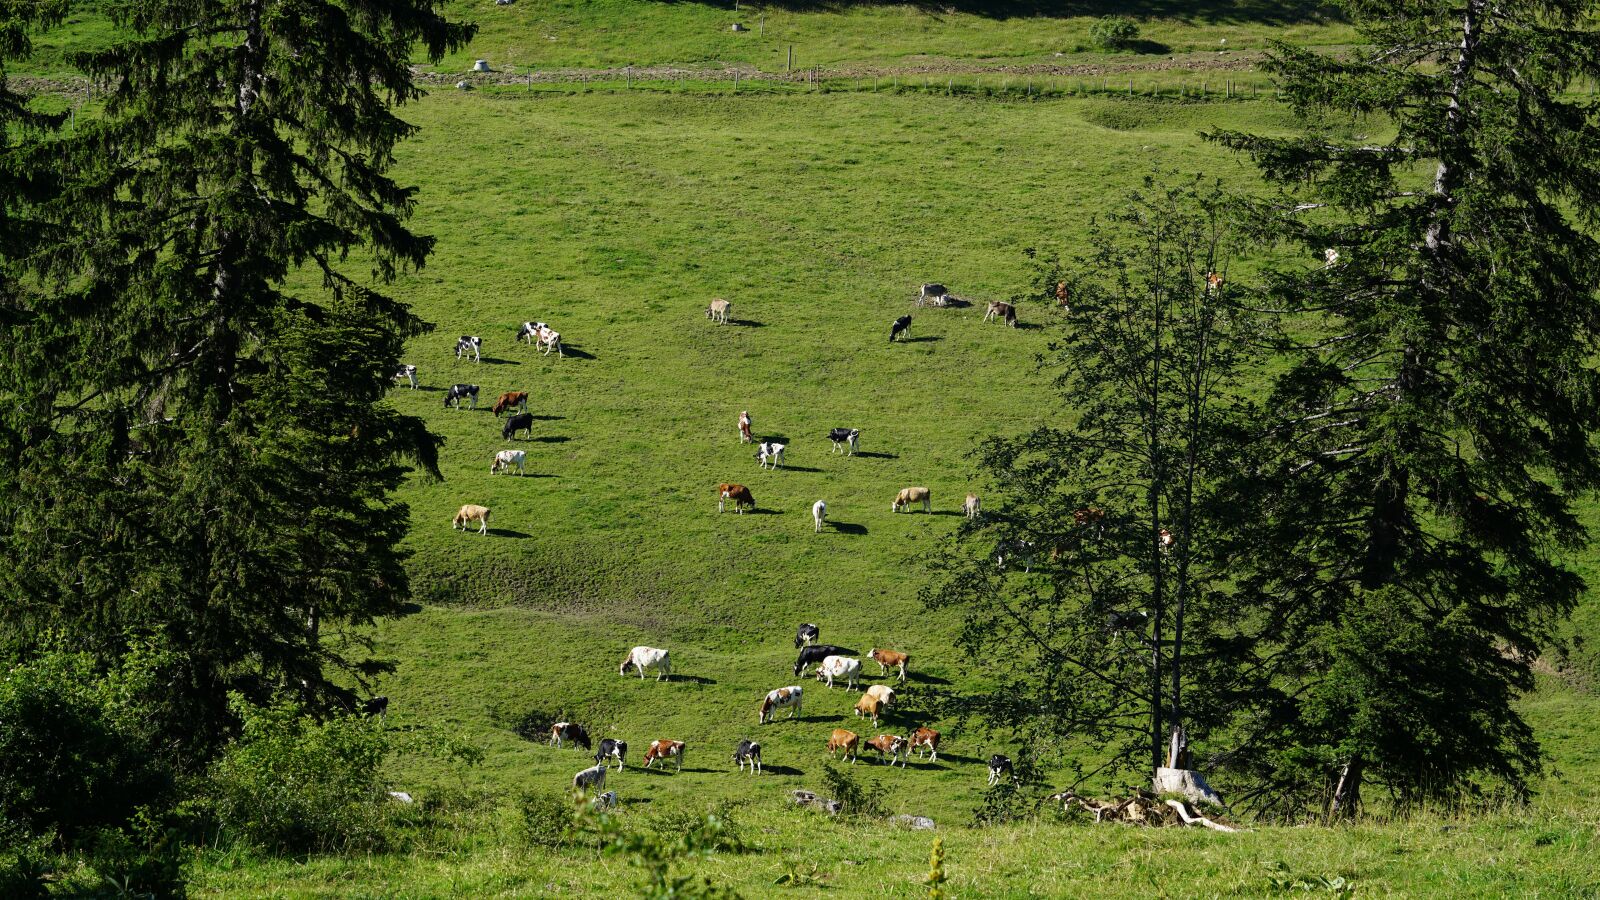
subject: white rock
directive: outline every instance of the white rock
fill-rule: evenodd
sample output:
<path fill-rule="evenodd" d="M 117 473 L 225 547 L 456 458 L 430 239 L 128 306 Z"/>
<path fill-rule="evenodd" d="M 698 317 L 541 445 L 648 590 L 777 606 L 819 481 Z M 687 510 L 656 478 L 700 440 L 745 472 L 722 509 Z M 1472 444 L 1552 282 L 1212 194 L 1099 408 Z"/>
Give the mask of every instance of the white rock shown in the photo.
<path fill-rule="evenodd" d="M 409 804 L 413 803 L 414 801 L 410 794 L 406 792 L 396 791 L 389 791 L 388 796 L 402 803 Z"/>

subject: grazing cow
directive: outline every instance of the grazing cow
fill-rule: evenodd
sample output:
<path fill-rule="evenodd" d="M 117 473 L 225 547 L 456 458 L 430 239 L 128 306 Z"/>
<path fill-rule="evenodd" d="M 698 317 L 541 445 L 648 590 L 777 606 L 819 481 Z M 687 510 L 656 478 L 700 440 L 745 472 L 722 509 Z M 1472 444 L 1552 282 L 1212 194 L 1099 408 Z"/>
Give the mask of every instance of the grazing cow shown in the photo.
<path fill-rule="evenodd" d="M 553 349 L 559 356 L 564 358 L 564 353 L 559 332 L 547 327 L 539 332 L 538 339 L 538 346 L 543 347 L 546 357 Z"/>
<path fill-rule="evenodd" d="M 751 432 L 752 421 L 749 415 L 748 411 L 741 411 L 738 422 L 741 443 L 753 443 L 753 438 Z"/>
<path fill-rule="evenodd" d="M 826 513 L 826 505 L 824 501 L 819 499 L 812 507 L 812 511 L 816 533 L 820 533 L 823 529 Z"/>
<path fill-rule="evenodd" d="M 1015 306 L 1010 303 L 999 301 L 989 302 L 983 321 L 988 322 L 998 318 L 1011 327 L 1016 327 L 1017 321 Z"/>
<path fill-rule="evenodd" d="M 849 428 L 834 428 L 829 431 L 828 437 L 832 443 L 831 452 L 840 452 L 846 455 L 853 455 L 859 451 L 859 429 Z"/>
<path fill-rule="evenodd" d="M 1035 544 L 1030 540 L 1019 538 L 1005 538 L 998 541 L 995 553 L 997 568 L 1003 572 L 1008 559 L 1020 557 L 1024 563 L 1025 572 L 1031 572 L 1031 564 L 1033 560 Z"/>
<path fill-rule="evenodd" d="M 524 475 L 525 451 L 519 450 L 503 450 L 497 452 L 491 465 L 490 474 L 493 475 L 502 470 L 509 473 L 514 466 L 518 475 Z"/>
<path fill-rule="evenodd" d="M 799 626 L 796 636 L 795 643 L 795 648 L 798 649 L 808 644 L 814 643 L 820 638 L 820 630 L 818 625 L 807 623 Z"/>
<path fill-rule="evenodd" d="M 920 502 L 925 512 L 931 512 L 931 493 L 927 487 L 908 487 L 901 490 L 891 504 L 891 512 L 898 512 L 902 509 L 910 510 L 913 504 Z"/>
<path fill-rule="evenodd" d="M 729 301 L 725 299 L 718 298 L 712 300 L 707 310 L 707 317 L 712 320 L 722 324 L 728 324 L 731 311 L 731 305 Z"/>
<path fill-rule="evenodd" d="M 591 789 L 604 788 L 607 770 L 605 765 L 597 765 L 581 771 L 574 776 L 573 787 L 579 791 L 586 793 Z"/>
<path fill-rule="evenodd" d="M 893 688 L 886 685 L 876 684 L 867 687 L 866 694 L 880 699 L 883 703 L 885 708 L 892 706 L 896 698 L 896 694 Z"/>
<path fill-rule="evenodd" d="M 935 305 L 942 306 L 949 292 L 945 285 L 934 283 L 926 283 L 921 285 L 916 305 L 921 306 L 931 302 Z"/>
<path fill-rule="evenodd" d="M 877 752 L 882 760 L 892 766 L 898 761 L 903 769 L 906 764 L 905 760 L 908 755 L 908 744 L 904 738 L 896 735 L 881 734 L 865 742 L 867 747 Z"/>
<path fill-rule="evenodd" d="M 610 759 L 615 759 L 618 764 L 617 770 L 619 773 L 623 770 L 625 758 L 628 746 L 626 742 L 610 738 L 601 739 L 595 758 L 597 764 L 603 767 L 607 766 Z"/>
<path fill-rule="evenodd" d="M 1208 272 L 1205 278 L 1206 292 L 1208 295 L 1213 294 L 1225 283 L 1225 278 L 1221 274 L 1214 272 Z"/>
<path fill-rule="evenodd" d="M 633 647 L 620 665 L 619 674 L 626 676 L 630 667 L 637 668 L 640 680 L 644 679 L 644 670 L 651 667 L 657 671 L 656 681 L 660 681 L 664 678 L 670 678 L 671 672 L 670 654 L 668 650 L 642 646 Z"/>
<path fill-rule="evenodd" d="M 386 696 L 377 696 L 364 701 L 361 705 L 361 713 L 368 716 L 376 716 L 382 719 L 386 719 L 386 714 L 390 699 Z"/>
<path fill-rule="evenodd" d="M 843 656 L 848 655 L 852 652 L 844 648 L 832 645 L 815 645 L 802 648 L 793 667 L 793 674 L 797 677 L 803 675 L 804 669 L 813 663 L 820 663 L 829 656 Z"/>
<path fill-rule="evenodd" d="M 399 382 L 403 380 L 409 382 L 410 387 L 414 390 L 419 388 L 416 365 L 406 364 L 400 367 L 393 377 L 394 382 Z"/>
<path fill-rule="evenodd" d="M 966 497 L 963 504 L 963 513 L 965 517 L 970 520 L 974 520 L 978 518 L 981 510 L 981 501 L 979 496 L 975 494 L 969 493 Z"/>
<path fill-rule="evenodd" d="M 539 331 L 545 323 L 523 322 L 518 332 L 516 341 L 521 342 L 525 340 L 531 345 L 537 344 Z"/>
<path fill-rule="evenodd" d="M 525 431 L 529 440 L 531 440 L 531 432 L 534 421 L 533 414 L 520 413 L 508 417 L 502 428 L 502 438 L 508 440 L 512 440 L 518 431 Z"/>
<path fill-rule="evenodd" d="M 1329 268 L 1337 264 L 1340 259 L 1340 254 L 1336 249 L 1328 248 L 1324 252 L 1325 264 L 1324 268 Z"/>
<path fill-rule="evenodd" d="M 584 728 L 580 724 L 569 722 L 556 722 L 551 727 L 549 744 L 563 748 L 566 742 L 572 742 L 575 746 L 579 746 L 586 750 L 592 749 L 590 737 Z"/>
<path fill-rule="evenodd" d="M 1012 775 L 1013 770 L 1012 761 L 1006 756 L 999 754 L 993 754 L 988 762 L 988 785 L 992 787 L 998 783 L 1002 777 Z"/>
<path fill-rule="evenodd" d="M 475 410 L 479 389 L 478 385 L 461 383 L 453 385 L 447 390 L 444 400 L 444 406 L 459 409 L 459 402 L 464 398 L 469 400 L 470 408 Z"/>
<path fill-rule="evenodd" d="M 742 773 L 745 769 L 747 763 L 752 774 L 760 774 L 762 765 L 761 747 L 759 743 L 746 739 L 742 739 L 734 751 L 732 759 L 737 763 Z"/>
<path fill-rule="evenodd" d="M 453 520 L 453 529 L 468 530 L 468 523 L 475 521 L 479 524 L 479 533 L 486 535 L 488 522 L 490 517 L 490 510 L 484 506 L 472 504 L 467 504 L 460 507 Z"/>
<path fill-rule="evenodd" d="M 1060 281 L 1055 290 L 1055 296 L 1059 307 L 1064 310 L 1069 310 L 1069 295 L 1068 286 L 1065 281 Z"/>
<path fill-rule="evenodd" d="M 736 513 L 742 513 L 747 506 L 752 511 L 756 508 L 753 496 L 748 488 L 742 485 L 729 483 L 719 484 L 719 500 L 718 507 L 719 513 L 725 512 L 725 503 L 731 499 L 735 507 Z"/>
<path fill-rule="evenodd" d="M 1167 528 L 1162 528 L 1158 530 L 1157 540 L 1159 548 L 1162 552 L 1169 552 L 1175 543 L 1175 538 Z"/>
<path fill-rule="evenodd" d="M 827 748 L 831 756 L 837 756 L 839 750 L 844 750 L 844 756 L 850 759 L 853 766 L 858 754 L 860 736 L 846 729 L 834 729 L 828 741 Z"/>
<path fill-rule="evenodd" d="M 1107 614 L 1107 625 L 1108 631 L 1115 632 L 1136 630 L 1143 631 L 1148 619 L 1148 612 L 1142 611 L 1113 611 Z"/>
<path fill-rule="evenodd" d="M 600 810 L 608 810 L 614 808 L 618 801 L 617 795 L 615 791 L 606 791 L 593 798 L 590 802 L 593 807 Z"/>
<path fill-rule="evenodd" d="M 481 362 L 481 350 L 482 338 L 477 336 L 461 336 L 458 340 L 455 353 L 457 361 L 469 354 L 473 357 L 475 362 Z"/>
<path fill-rule="evenodd" d="M 1101 522 L 1104 517 L 1104 510 L 1096 507 L 1087 507 L 1074 510 L 1073 515 L 1074 524 L 1079 526 Z"/>
<path fill-rule="evenodd" d="M 493 411 L 496 417 L 500 417 L 501 413 L 514 407 L 519 407 L 521 411 L 526 412 L 529 393 L 522 391 L 503 392 L 497 399 L 493 407 Z"/>
<path fill-rule="evenodd" d="M 894 320 L 891 326 L 891 333 L 889 339 L 891 343 L 895 341 L 896 337 L 903 335 L 908 338 L 912 320 L 911 315 L 907 314 Z"/>
<path fill-rule="evenodd" d="M 659 760 L 663 761 L 669 757 L 674 759 L 676 763 L 676 772 L 681 772 L 682 763 L 686 746 L 684 742 L 680 741 L 662 739 L 652 741 L 646 752 L 645 761 L 645 768 L 651 768 L 654 761 Z"/>
<path fill-rule="evenodd" d="M 769 441 L 760 443 L 756 457 L 762 469 L 768 468 L 769 462 L 774 469 L 782 466 L 783 455 L 786 445 L 781 443 Z"/>
<path fill-rule="evenodd" d="M 824 680 L 830 689 L 834 687 L 834 679 L 839 678 L 845 679 L 847 689 L 855 689 L 861 672 L 861 661 L 852 657 L 835 655 L 824 658 L 815 675 L 818 680 Z"/>
<path fill-rule="evenodd" d="M 898 681 L 903 684 L 906 680 L 909 663 L 909 654 L 884 648 L 872 648 L 868 656 L 880 664 L 880 676 L 885 675 L 890 668 L 898 669 Z"/>
<path fill-rule="evenodd" d="M 802 713 L 803 690 L 802 686 L 789 686 L 769 691 L 761 705 L 758 717 L 758 724 L 765 724 L 775 720 L 777 708 L 792 707 L 791 719 L 797 718 Z"/>
<path fill-rule="evenodd" d="M 936 763 L 940 735 L 938 731 L 925 727 L 918 727 L 912 734 L 910 742 L 913 751 L 918 751 L 919 759 L 921 755 L 920 750 L 926 747 L 931 753 L 931 761 Z"/>
<path fill-rule="evenodd" d="M 882 699 L 869 693 L 861 695 L 855 706 L 854 711 L 856 716 L 870 718 L 874 726 L 878 725 L 879 719 L 885 705 Z"/>

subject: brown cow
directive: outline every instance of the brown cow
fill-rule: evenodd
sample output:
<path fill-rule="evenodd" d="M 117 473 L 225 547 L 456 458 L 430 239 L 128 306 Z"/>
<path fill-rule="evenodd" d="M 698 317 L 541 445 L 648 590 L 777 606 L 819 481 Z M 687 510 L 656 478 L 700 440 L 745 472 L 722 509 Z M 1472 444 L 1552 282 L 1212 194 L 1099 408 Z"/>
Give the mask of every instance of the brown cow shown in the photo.
<path fill-rule="evenodd" d="M 834 729 L 827 744 L 827 748 L 831 756 L 835 756 L 839 750 L 843 750 L 845 756 L 850 758 L 853 765 L 858 755 L 859 743 L 859 736 L 853 732 L 845 729 Z"/>
<path fill-rule="evenodd" d="M 741 513 L 746 506 L 753 511 L 756 507 L 753 496 L 747 487 L 739 484 L 724 483 L 719 485 L 719 499 L 718 508 L 720 513 L 725 511 L 725 504 L 729 499 L 734 502 L 736 513 Z"/>
<path fill-rule="evenodd" d="M 863 694 L 855 706 L 854 711 L 856 716 L 870 718 L 873 725 L 877 725 L 885 704 L 882 698 L 871 694 Z"/>
<path fill-rule="evenodd" d="M 931 753 L 930 761 L 937 762 L 938 745 L 940 740 L 940 733 L 927 727 L 918 727 L 911 736 L 910 745 L 913 750 L 919 750 L 925 746 Z"/>
<path fill-rule="evenodd" d="M 529 396 L 527 392 L 519 391 L 501 393 L 493 406 L 493 413 L 498 417 L 503 412 L 513 407 L 519 407 L 525 413 Z"/>
<path fill-rule="evenodd" d="M 870 651 L 870 657 L 880 664 L 880 676 L 885 675 L 890 667 L 898 668 L 898 681 L 902 683 L 906 681 L 909 655 L 901 652 L 879 648 L 875 648 Z"/>

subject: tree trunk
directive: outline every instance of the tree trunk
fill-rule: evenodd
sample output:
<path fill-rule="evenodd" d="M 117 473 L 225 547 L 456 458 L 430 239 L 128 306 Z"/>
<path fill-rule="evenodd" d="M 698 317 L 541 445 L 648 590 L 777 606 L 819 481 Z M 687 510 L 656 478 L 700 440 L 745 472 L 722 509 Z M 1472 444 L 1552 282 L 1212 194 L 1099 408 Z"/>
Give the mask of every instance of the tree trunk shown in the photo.
<path fill-rule="evenodd" d="M 1350 757 L 1344 766 L 1329 805 L 1328 816 L 1329 821 L 1352 818 L 1359 808 L 1363 763 L 1359 753 Z"/>

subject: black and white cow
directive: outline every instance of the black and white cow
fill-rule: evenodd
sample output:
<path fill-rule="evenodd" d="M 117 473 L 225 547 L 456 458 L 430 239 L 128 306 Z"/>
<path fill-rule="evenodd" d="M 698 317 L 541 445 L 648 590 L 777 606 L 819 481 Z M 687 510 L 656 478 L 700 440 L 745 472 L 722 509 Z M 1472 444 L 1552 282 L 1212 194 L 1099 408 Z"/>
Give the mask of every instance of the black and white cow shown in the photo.
<path fill-rule="evenodd" d="M 589 736 L 584 728 L 579 724 L 570 722 L 556 722 L 551 727 L 549 744 L 562 748 L 568 741 L 587 750 L 592 749 L 592 744 Z"/>
<path fill-rule="evenodd" d="M 807 623 L 799 626 L 795 640 L 795 648 L 798 649 L 808 644 L 815 643 L 820 637 L 820 629 L 818 625 Z"/>
<path fill-rule="evenodd" d="M 444 406 L 448 408 L 453 406 L 458 409 L 461 400 L 467 398 L 470 402 L 470 408 L 475 410 L 476 402 L 479 392 L 479 386 L 472 384 L 455 384 L 448 389 L 444 399 Z"/>
<path fill-rule="evenodd" d="M 912 316 L 908 314 L 897 318 L 893 322 L 891 326 L 890 342 L 894 342 L 897 336 L 903 335 L 909 339 L 909 331 L 912 320 Z"/>
<path fill-rule="evenodd" d="M 517 333 L 517 342 L 527 341 L 531 345 L 536 343 L 539 335 L 540 327 L 543 323 L 523 322 Z"/>
<path fill-rule="evenodd" d="M 1148 620 L 1148 613 L 1142 611 L 1112 611 L 1107 616 L 1107 624 L 1108 630 L 1113 632 L 1137 630 L 1143 632 Z"/>
<path fill-rule="evenodd" d="M 533 414 L 523 413 L 510 416 L 503 425 L 502 432 L 503 439 L 511 440 L 517 431 L 526 431 L 530 440 L 534 419 Z"/>
<path fill-rule="evenodd" d="M 814 663 L 820 663 L 828 656 L 853 656 L 855 651 L 831 645 L 813 645 L 802 648 L 794 665 L 794 676 L 800 676 L 806 667 Z"/>
<path fill-rule="evenodd" d="M 393 376 L 393 381 L 398 382 L 405 381 L 409 383 L 410 387 L 414 390 L 418 389 L 419 385 L 417 375 L 417 367 L 412 364 L 403 364 Z"/>
<path fill-rule="evenodd" d="M 481 362 L 481 350 L 482 338 L 477 336 L 460 336 L 456 348 L 456 357 L 457 361 L 470 354 L 476 362 Z"/>
<path fill-rule="evenodd" d="M 991 755 L 988 765 L 988 786 L 995 786 L 1002 778 L 1012 774 L 1012 761 L 1006 756 L 999 754 Z"/>
<path fill-rule="evenodd" d="M 595 756 L 597 764 L 604 766 L 609 759 L 615 759 L 618 763 L 617 771 L 622 771 L 628 744 L 624 741 L 607 738 L 601 740 Z"/>
<path fill-rule="evenodd" d="M 740 741 L 733 754 L 733 759 L 739 766 L 740 771 L 743 772 L 746 764 L 750 765 L 750 771 L 754 774 L 760 774 L 762 762 L 760 743 L 745 739 Z"/>
<path fill-rule="evenodd" d="M 361 710 L 362 714 L 370 716 L 376 716 L 380 718 L 386 718 L 386 714 L 389 704 L 389 698 L 386 696 L 377 696 L 364 701 L 361 705 Z"/>
<path fill-rule="evenodd" d="M 841 452 L 847 455 L 854 455 L 859 449 L 859 429 L 847 428 L 834 428 L 829 431 L 828 437 L 832 443 L 832 452 Z"/>

